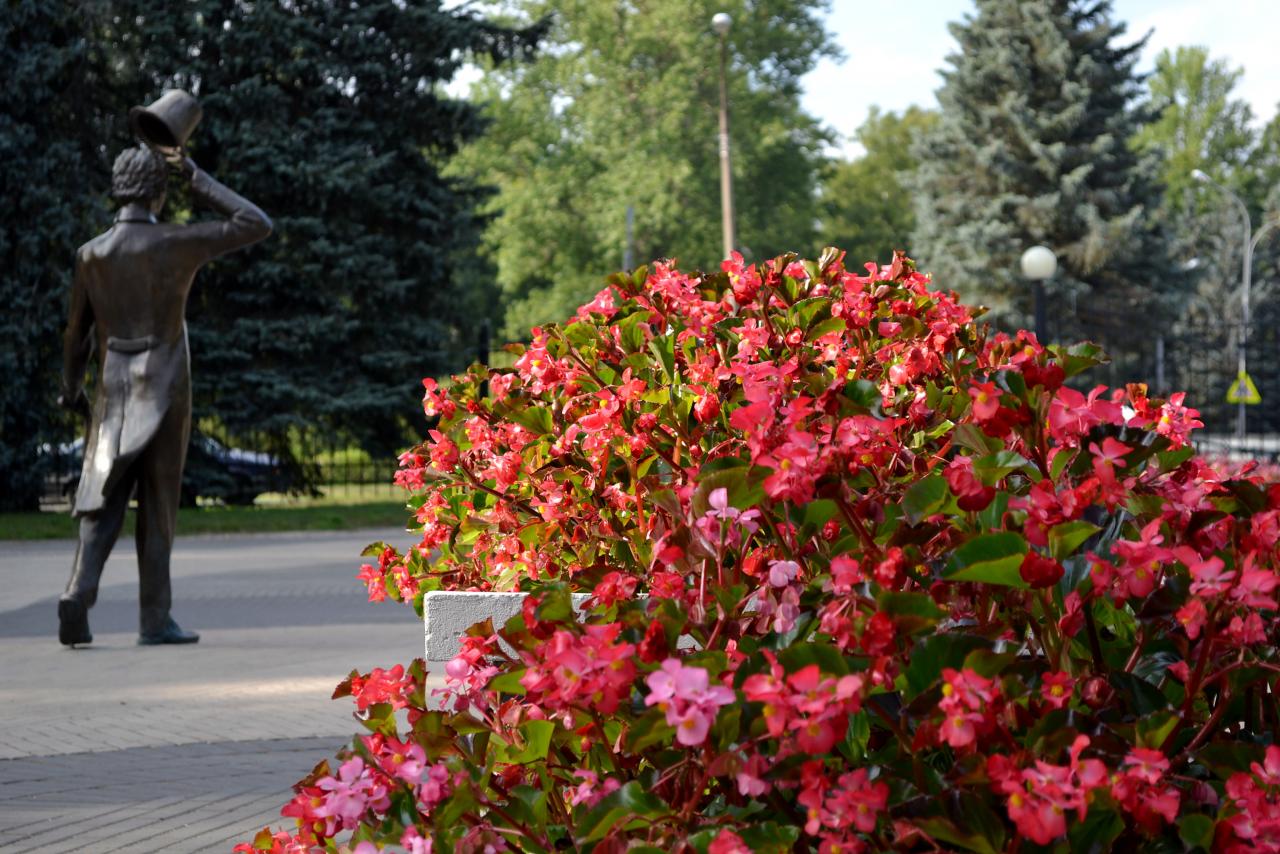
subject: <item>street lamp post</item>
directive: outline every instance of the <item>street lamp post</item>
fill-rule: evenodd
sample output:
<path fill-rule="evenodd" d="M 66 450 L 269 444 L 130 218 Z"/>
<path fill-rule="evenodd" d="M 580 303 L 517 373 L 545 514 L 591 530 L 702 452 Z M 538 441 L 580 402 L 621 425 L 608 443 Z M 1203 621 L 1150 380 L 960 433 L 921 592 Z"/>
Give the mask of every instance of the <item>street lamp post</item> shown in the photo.
<path fill-rule="evenodd" d="M 721 175 L 722 229 L 723 257 L 727 259 L 732 254 L 735 243 L 729 127 L 727 80 L 728 34 L 733 20 L 727 13 L 721 12 L 713 16 L 711 24 L 720 39 L 719 91 L 720 95 L 719 124 L 719 152 Z"/>
<path fill-rule="evenodd" d="M 1256 236 L 1253 234 L 1250 214 L 1247 206 L 1239 196 L 1228 188 L 1216 181 L 1200 169 L 1195 169 L 1191 174 L 1192 178 L 1198 182 L 1211 185 L 1230 197 L 1239 208 L 1244 220 L 1241 306 L 1242 314 L 1237 356 L 1238 380 L 1247 375 L 1247 344 L 1250 326 L 1251 296 L 1251 271 L 1253 250 L 1261 236 L 1269 229 L 1270 224 L 1264 225 Z M 1237 404 L 1236 435 L 1242 439 L 1247 433 L 1246 404 L 1242 394 Z"/>
<path fill-rule="evenodd" d="M 1053 251 L 1046 246 L 1038 245 L 1027 249 L 1021 256 L 1021 268 L 1024 276 L 1032 281 L 1034 285 L 1034 329 L 1037 340 L 1043 345 L 1047 339 L 1045 313 L 1044 282 L 1053 276 L 1057 268 L 1057 258 Z"/>

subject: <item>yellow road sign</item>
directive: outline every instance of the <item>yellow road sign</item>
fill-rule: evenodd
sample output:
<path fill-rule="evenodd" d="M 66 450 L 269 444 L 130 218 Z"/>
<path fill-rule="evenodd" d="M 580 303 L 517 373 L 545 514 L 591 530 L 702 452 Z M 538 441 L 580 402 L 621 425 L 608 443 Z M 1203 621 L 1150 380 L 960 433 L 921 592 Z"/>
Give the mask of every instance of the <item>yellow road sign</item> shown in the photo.
<path fill-rule="evenodd" d="M 1255 384 L 1246 372 L 1240 371 L 1236 380 L 1230 387 L 1227 393 L 1226 400 L 1230 403 L 1243 403 L 1247 405 L 1257 404 L 1261 402 L 1261 396 Z"/>

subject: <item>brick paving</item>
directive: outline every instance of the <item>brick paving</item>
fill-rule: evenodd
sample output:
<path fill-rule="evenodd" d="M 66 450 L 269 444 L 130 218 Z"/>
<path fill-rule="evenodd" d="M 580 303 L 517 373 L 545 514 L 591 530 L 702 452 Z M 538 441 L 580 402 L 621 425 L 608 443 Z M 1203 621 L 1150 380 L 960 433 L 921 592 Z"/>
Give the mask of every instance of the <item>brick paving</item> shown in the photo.
<path fill-rule="evenodd" d="M 407 661 L 422 654 L 422 631 L 413 611 L 397 604 L 367 604 L 354 578 L 363 545 L 378 539 L 407 540 L 395 531 L 179 538 L 174 555 L 174 617 L 203 636 L 194 647 L 136 647 L 136 572 L 132 542 L 121 540 L 106 570 L 100 601 L 89 615 L 96 642 L 84 650 L 67 650 L 57 644 L 55 600 L 69 570 L 73 543 L 0 543 L 0 852 L 224 852 L 265 825 L 279 825 L 278 808 L 290 797 L 290 785 L 348 741 L 357 729 L 348 700 L 330 701 L 332 689 L 350 670 Z"/>

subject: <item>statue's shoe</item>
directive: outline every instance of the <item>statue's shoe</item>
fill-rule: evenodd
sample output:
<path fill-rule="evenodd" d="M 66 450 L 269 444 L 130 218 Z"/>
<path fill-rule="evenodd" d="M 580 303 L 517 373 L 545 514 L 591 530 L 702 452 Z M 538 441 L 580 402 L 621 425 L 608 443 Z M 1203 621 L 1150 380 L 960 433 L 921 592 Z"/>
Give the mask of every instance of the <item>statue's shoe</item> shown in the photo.
<path fill-rule="evenodd" d="M 58 607 L 59 627 L 59 640 L 64 645 L 72 646 L 92 643 L 93 637 L 90 631 L 87 616 L 87 609 L 82 601 L 71 599 L 64 599 L 59 601 Z"/>
<path fill-rule="evenodd" d="M 194 632 L 185 631 L 178 626 L 174 620 L 170 618 L 163 629 L 158 632 L 140 634 L 137 641 L 139 645 L 193 644 L 199 642 L 199 635 Z"/>

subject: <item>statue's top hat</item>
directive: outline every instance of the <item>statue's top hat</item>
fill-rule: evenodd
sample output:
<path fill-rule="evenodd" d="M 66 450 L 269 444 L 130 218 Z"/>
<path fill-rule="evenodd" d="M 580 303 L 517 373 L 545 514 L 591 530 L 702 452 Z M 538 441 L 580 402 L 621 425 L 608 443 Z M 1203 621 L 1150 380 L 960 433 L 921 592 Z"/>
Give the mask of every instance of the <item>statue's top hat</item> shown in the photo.
<path fill-rule="evenodd" d="M 166 147 L 180 147 L 186 142 L 202 117 L 202 108 L 194 97 L 184 90 L 172 89 L 164 92 L 160 98 L 148 106 L 131 108 L 129 115 L 130 125 L 136 137 L 152 145 Z"/>

